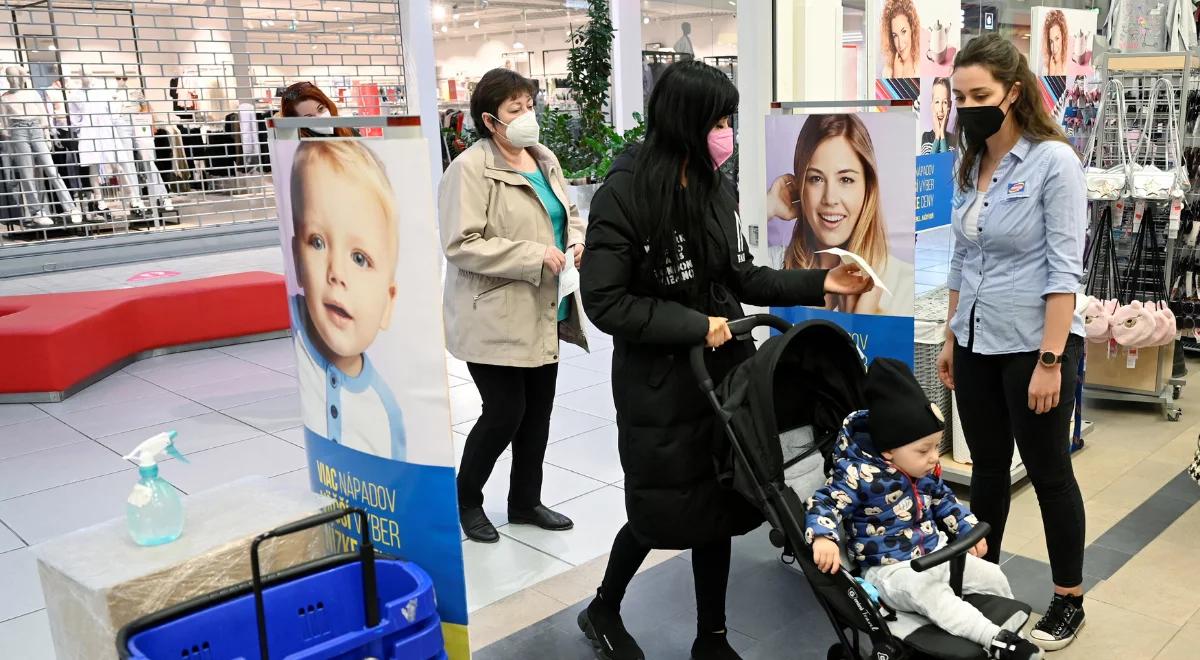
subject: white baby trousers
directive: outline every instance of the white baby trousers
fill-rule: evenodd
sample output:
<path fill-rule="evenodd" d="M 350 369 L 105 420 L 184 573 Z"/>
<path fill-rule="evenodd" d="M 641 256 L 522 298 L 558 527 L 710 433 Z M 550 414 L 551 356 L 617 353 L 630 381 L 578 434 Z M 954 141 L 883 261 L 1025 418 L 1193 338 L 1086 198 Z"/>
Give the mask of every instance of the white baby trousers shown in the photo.
<path fill-rule="evenodd" d="M 893 609 L 918 613 L 942 629 L 953 635 L 971 640 L 986 648 L 1000 631 L 999 626 L 992 622 L 973 606 L 954 594 L 949 583 L 949 561 L 922 573 L 913 570 L 908 561 L 897 564 L 868 568 L 863 577 L 877 588 L 883 601 Z M 998 565 L 968 554 L 963 579 L 963 594 L 985 594 L 1012 598 L 1013 594 L 1006 577 Z"/>

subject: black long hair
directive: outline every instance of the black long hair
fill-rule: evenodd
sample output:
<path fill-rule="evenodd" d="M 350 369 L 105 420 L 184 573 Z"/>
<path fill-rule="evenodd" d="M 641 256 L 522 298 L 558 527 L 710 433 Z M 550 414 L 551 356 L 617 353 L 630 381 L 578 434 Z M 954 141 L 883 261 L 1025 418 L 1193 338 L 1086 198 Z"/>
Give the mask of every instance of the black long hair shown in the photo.
<path fill-rule="evenodd" d="M 634 189 L 638 200 L 645 205 L 645 226 L 640 228 L 649 241 L 648 268 L 656 270 L 675 263 L 679 253 L 676 236 L 682 236 L 686 243 L 687 255 L 697 272 L 696 284 L 702 284 L 707 255 L 706 223 L 713 200 L 720 190 L 722 176 L 716 169 L 708 149 L 708 134 L 720 120 L 736 113 L 739 97 L 737 88 L 723 72 L 698 60 L 677 62 L 668 67 L 652 91 L 648 105 L 646 139 L 637 151 Z M 687 186 L 681 186 L 681 173 L 686 173 Z"/>

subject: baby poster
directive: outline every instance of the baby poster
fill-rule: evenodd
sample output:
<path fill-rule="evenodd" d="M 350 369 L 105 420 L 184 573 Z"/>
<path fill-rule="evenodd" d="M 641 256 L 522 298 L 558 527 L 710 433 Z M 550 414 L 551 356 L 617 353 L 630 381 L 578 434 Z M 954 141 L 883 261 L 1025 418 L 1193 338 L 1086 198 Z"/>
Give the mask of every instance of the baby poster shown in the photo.
<path fill-rule="evenodd" d="M 869 0 L 867 4 L 866 43 L 879 45 L 867 51 L 874 54 L 873 69 L 875 73 L 876 98 L 916 100 L 920 96 L 924 81 L 951 75 L 954 59 L 961 46 L 962 16 L 961 3 L 956 0 Z"/>
<path fill-rule="evenodd" d="M 311 483 L 314 490 L 344 505 L 364 508 L 370 519 L 370 530 L 358 529 L 357 519 L 346 519 L 335 535 L 339 551 L 353 551 L 361 534 L 370 533 L 380 552 L 415 563 L 433 578 L 447 657 L 455 660 L 469 658 L 464 572 L 459 530 L 440 296 L 438 251 L 429 173 L 413 164 L 427 162 L 425 143 L 417 136 L 412 139 L 341 139 L 277 140 L 273 142 L 274 178 Z"/>
<path fill-rule="evenodd" d="M 908 111 L 847 114 L 772 115 L 767 118 L 766 132 L 768 181 L 767 200 L 768 247 L 771 267 L 786 269 L 833 268 L 839 259 L 826 251 L 836 247 L 857 254 L 877 273 L 883 285 L 862 296 L 828 296 L 822 308 L 774 308 L 770 311 L 794 323 L 813 318 L 832 320 L 848 330 L 866 357 L 886 356 L 913 362 L 913 334 L 916 171 L 916 158 L 895 156 L 915 152 L 916 116 Z"/>

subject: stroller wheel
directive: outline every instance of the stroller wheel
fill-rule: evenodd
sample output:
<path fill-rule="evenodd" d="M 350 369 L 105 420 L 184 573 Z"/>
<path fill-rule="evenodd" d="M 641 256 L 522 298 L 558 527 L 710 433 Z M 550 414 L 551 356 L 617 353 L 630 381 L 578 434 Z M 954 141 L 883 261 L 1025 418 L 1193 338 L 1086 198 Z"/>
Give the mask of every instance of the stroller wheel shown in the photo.
<path fill-rule="evenodd" d="M 830 647 L 827 654 L 827 660 L 853 660 L 851 656 L 840 642 Z"/>

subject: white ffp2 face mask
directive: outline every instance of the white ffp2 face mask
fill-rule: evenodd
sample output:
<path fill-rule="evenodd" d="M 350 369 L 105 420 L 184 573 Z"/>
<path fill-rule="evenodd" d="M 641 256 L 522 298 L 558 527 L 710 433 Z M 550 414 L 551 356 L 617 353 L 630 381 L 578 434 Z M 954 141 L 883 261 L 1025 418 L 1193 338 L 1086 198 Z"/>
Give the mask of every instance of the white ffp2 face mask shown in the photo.
<path fill-rule="evenodd" d="M 513 146 L 519 148 L 528 148 L 538 144 L 540 137 L 540 127 L 533 111 L 527 111 L 513 120 L 509 123 L 504 122 L 494 115 L 490 115 L 497 122 L 506 127 L 506 139 Z"/>
<path fill-rule="evenodd" d="M 335 129 L 330 126 L 321 126 L 317 127 L 312 127 L 308 129 L 315 133 L 325 135 L 333 135 Z M 332 116 L 327 109 L 318 113 L 314 118 L 328 118 Z"/>

